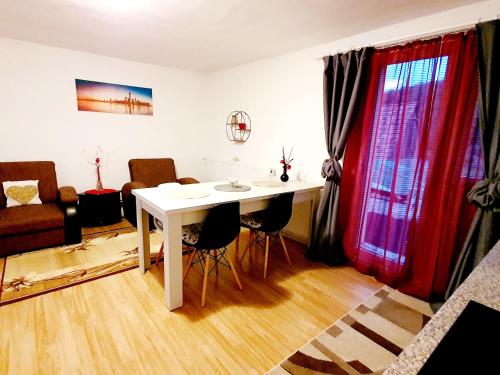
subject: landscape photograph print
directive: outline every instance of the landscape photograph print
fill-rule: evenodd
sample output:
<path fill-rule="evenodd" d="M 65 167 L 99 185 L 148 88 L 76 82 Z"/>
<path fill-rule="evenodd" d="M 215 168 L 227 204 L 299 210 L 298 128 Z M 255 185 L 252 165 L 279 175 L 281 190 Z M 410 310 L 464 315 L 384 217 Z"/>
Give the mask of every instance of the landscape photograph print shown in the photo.
<path fill-rule="evenodd" d="M 153 108 L 152 89 L 140 87 L 76 79 L 75 78 L 78 110 L 82 111 L 103 112 L 108 113 L 153 116 Z"/>

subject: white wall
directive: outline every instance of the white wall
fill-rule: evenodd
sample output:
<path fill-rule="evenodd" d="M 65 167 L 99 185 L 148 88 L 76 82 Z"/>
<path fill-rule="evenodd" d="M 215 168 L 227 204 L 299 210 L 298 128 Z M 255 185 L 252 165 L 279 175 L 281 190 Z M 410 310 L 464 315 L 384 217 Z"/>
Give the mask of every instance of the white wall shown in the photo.
<path fill-rule="evenodd" d="M 84 151 L 94 154 L 97 146 L 101 145 L 106 155 L 102 176 L 105 187 L 120 189 L 123 183 L 129 180 L 127 161 L 131 158 L 170 156 L 175 158 L 178 176 L 197 176 L 202 154 L 197 151 L 203 141 L 198 135 L 201 126 L 199 109 L 203 80 L 201 74 L 137 63 L 35 44 L 0 38 L 0 161 L 38 160 L 55 160 L 59 185 L 71 184 L 81 191 L 95 187 L 95 169 L 87 161 Z M 153 88 L 154 116 L 140 116 L 77 111 L 76 103 L 75 78 L 147 87 Z"/>
<path fill-rule="evenodd" d="M 108 156 L 103 172 L 104 186 L 118 189 L 129 179 L 127 162 L 130 158 L 170 156 L 175 159 L 179 176 L 190 176 L 205 180 L 216 180 L 228 177 L 263 177 L 271 166 L 280 174 L 281 145 L 295 148 L 291 176 L 320 181 L 321 161 L 327 157 L 323 128 L 322 77 L 323 63 L 317 58 L 336 51 L 425 33 L 493 18 L 500 12 L 500 0 L 483 2 L 357 35 L 327 44 L 209 74 L 196 73 L 143 64 L 24 42 L 0 38 L 0 161 L 29 160 L 52 160 L 56 162 L 59 184 L 71 184 L 81 191 L 95 186 L 94 168 L 87 163 L 84 151 L 92 153 L 100 144 Z M 77 111 L 74 78 L 149 87 L 153 88 L 154 116 L 135 116 Z M 252 135 L 245 144 L 233 144 L 226 139 L 225 124 L 228 114 L 239 109 L 247 111 L 252 119 Z"/>
<path fill-rule="evenodd" d="M 205 134 L 206 142 L 205 154 L 218 162 L 209 163 L 205 171 L 207 178 L 218 179 L 230 175 L 237 174 L 237 164 L 246 167 L 251 166 L 256 168 L 240 168 L 239 175 L 257 176 L 265 173 L 269 167 L 279 168 L 282 144 L 288 149 L 293 145 L 295 159 L 291 171 L 294 178 L 297 174 L 311 180 L 321 180 L 320 174 L 322 161 L 328 157 L 324 140 L 323 119 L 322 79 L 323 63 L 318 57 L 346 49 L 356 48 L 401 38 L 411 37 L 458 26 L 477 23 L 480 18 L 484 20 L 494 18 L 500 11 L 500 0 L 482 2 L 364 33 L 330 43 L 281 56 L 251 63 L 209 74 L 207 80 L 208 121 Z M 243 145 L 230 143 L 225 136 L 225 124 L 227 116 L 233 110 L 246 110 L 252 119 L 252 133 L 248 141 Z M 237 158 L 240 162 L 233 162 L 233 158 Z"/>

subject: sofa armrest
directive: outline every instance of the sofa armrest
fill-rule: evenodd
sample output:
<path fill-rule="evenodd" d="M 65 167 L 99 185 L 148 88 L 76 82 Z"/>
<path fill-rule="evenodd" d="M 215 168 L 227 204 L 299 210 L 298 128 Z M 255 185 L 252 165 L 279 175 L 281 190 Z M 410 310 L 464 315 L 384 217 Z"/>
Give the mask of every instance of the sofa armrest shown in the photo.
<path fill-rule="evenodd" d="M 180 178 L 175 181 L 181 184 L 190 184 L 199 183 L 199 181 L 193 178 L 189 177 L 183 177 L 185 178 Z"/>
<path fill-rule="evenodd" d="M 80 217 L 78 208 L 76 202 L 74 203 L 65 203 L 62 208 L 64 215 L 64 228 L 65 244 L 67 245 L 80 243 L 82 240 L 82 235 Z"/>
<path fill-rule="evenodd" d="M 59 188 L 59 201 L 63 204 L 70 204 L 75 203 L 78 201 L 78 197 L 75 189 L 71 186 L 64 186 Z"/>
<path fill-rule="evenodd" d="M 143 183 L 139 181 L 132 181 L 134 182 L 129 182 L 123 185 L 122 190 L 122 201 L 124 201 L 128 200 L 129 196 L 131 195 L 131 191 L 134 189 L 147 188 L 146 184 Z"/>
<path fill-rule="evenodd" d="M 82 238 L 80 218 L 77 204 L 78 200 L 78 196 L 73 186 L 61 186 L 58 190 L 59 203 L 64 215 L 64 227 L 65 245 L 80 243 Z"/>

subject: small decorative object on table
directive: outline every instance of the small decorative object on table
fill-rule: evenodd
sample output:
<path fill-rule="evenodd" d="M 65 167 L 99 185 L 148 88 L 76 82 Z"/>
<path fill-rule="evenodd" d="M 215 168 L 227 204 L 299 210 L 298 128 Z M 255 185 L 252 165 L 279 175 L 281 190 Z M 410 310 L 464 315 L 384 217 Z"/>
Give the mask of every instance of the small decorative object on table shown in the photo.
<path fill-rule="evenodd" d="M 285 157 L 285 154 L 284 147 L 282 147 L 282 159 L 280 162 L 283 166 L 283 173 L 280 177 L 281 181 L 285 182 L 289 180 L 289 175 L 288 177 L 287 171 L 292 168 L 291 167 L 290 163 L 294 160 L 291 156 L 293 149 L 293 147 L 292 147 L 288 156 L 288 158 Z"/>
<path fill-rule="evenodd" d="M 101 159 L 100 157 L 96 157 L 95 161 L 97 177 L 96 190 L 98 191 L 102 191 L 103 189 L 100 172 L 101 164 Z"/>

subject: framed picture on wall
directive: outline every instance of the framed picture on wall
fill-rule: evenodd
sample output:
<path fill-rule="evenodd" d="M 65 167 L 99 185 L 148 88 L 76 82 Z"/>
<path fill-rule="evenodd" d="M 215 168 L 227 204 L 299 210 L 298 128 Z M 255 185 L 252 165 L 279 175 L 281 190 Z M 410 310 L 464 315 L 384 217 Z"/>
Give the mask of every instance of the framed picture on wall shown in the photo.
<path fill-rule="evenodd" d="M 78 111 L 86 111 L 136 115 L 144 115 L 153 116 L 153 108 L 152 89 L 134 86 L 75 79 Z"/>

